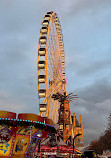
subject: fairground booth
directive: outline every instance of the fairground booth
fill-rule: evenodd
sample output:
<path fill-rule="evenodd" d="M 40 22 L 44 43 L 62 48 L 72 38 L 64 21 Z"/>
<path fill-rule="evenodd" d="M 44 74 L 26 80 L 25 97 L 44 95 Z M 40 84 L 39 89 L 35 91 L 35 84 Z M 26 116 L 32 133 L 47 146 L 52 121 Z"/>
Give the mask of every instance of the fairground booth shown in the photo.
<path fill-rule="evenodd" d="M 30 114 L 22 113 L 17 115 L 16 113 L 5 111 L 0 111 L 0 157 L 13 157 L 15 158 L 20 157 L 25 157 L 30 155 L 34 152 L 38 145 L 40 145 L 41 140 L 45 139 L 49 133 L 56 133 L 56 130 L 53 124 L 52 120 L 39 116 L 35 114 Z M 33 157 L 32 155 L 31 157 Z"/>
<path fill-rule="evenodd" d="M 26 158 L 41 157 L 52 157 L 56 155 L 65 157 L 69 157 L 73 152 L 72 146 L 69 146 L 63 142 L 63 140 L 59 136 L 52 120 L 50 119 L 45 118 L 35 114 L 26 113 L 22 113 L 17 115 L 16 113 L 5 111 L 0 111 L 0 157 L 5 157 L 3 158 L 10 157 L 15 158 L 20 157 L 18 158 L 23 158 L 28 157 Z M 81 152 L 77 150 L 74 150 L 75 154 L 81 154 Z"/>

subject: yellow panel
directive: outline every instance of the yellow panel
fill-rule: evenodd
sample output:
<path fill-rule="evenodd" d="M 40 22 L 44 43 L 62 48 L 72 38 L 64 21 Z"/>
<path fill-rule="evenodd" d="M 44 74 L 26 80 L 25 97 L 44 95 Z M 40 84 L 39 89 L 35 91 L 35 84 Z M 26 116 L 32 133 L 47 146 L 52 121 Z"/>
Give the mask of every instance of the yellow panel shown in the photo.
<path fill-rule="evenodd" d="M 46 39 L 40 39 L 40 44 L 46 44 Z"/>
<path fill-rule="evenodd" d="M 29 136 L 25 136 L 17 135 L 15 141 L 13 153 L 14 155 L 18 155 L 25 154 L 26 151 L 30 141 L 30 137 Z"/>
<path fill-rule="evenodd" d="M 45 68 L 45 64 L 38 64 L 39 70 L 40 68 L 43 69 Z"/>
<path fill-rule="evenodd" d="M 40 108 L 41 113 L 42 112 L 45 112 L 46 110 L 46 108 Z"/>
<path fill-rule="evenodd" d="M 47 34 L 47 29 L 41 29 L 41 33 L 46 34 Z"/>
<path fill-rule="evenodd" d="M 0 157 L 3 156 L 9 156 L 11 148 L 12 141 L 12 137 L 9 142 L 5 143 L 0 143 Z"/>
<path fill-rule="evenodd" d="M 45 93 L 39 93 L 39 98 L 44 98 L 45 97 Z"/>
<path fill-rule="evenodd" d="M 49 20 L 51 18 L 49 17 L 45 17 L 44 20 Z"/>
<path fill-rule="evenodd" d="M 39 83 L 45 83 L 45 78 L 40 79 L 42 78 L 38 79 Z"/>
<path fill-rule="evenodd" d="M 45 56 L 45 51 L 39 51 L 39 55 L 41 56 Z"/>
<path fill-rule="evenodd" d="M 17 133 L 17 134 L 22 135 L 26 135 L 24 136 L 29 135 L 30 135 L 30 131 L 32 136 L 37 130 L 34 126 L 28 126 L 25 128 L 22 126 L 17 126 L 19 127 Z"/>
<path fill-rule="evenodd" d="M 43 26 L 48 26 L 49 23 L 47 22 L 43 22 Z"/>

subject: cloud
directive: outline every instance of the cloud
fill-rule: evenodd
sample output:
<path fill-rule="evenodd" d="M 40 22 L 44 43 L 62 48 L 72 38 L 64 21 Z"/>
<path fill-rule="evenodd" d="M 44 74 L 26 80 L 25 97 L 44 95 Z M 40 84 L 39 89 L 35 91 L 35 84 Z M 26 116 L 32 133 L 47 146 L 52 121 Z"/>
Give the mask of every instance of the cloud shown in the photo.
<path fill-rule="evenodd" d="M 82 114 L 83 119 L 84 129 L 85 142 L 88 143 L 92 140 L 97 138 L 104 130 L 106 125 L 106 119 L 109 113 L 110 109 L 111 83 L 110 84 L 111 75 L 110 71 L 111 49 L 110 43 L 111 39 L 111 19 L 110 21 L 111 13 L 111 0 L 68 0 L 47 0 L 43 1 L 35 0 L 32 1 L 28 0 L 6 0 L 4 1 L 0 1 L 0 69 L 0 109 L 7 109 L 17 113 L 22 112 L 30 112 L 38 114 L 39 112 L 37 86 L 37 51 L 39 36 L 40 28 L 43 16 L 46 12 L 50 10 L 54 10 L 58 14 L 62 27 L 62 31 L 63 33 L 66 58 L 66 65 L 67 87 L 67 91 L 72 92 L 75 88 L 80 99 L 78 101 L 71 105 L 71 111 L 77 113 L 77 115 Z"/>
<path fill-rule="evenodd" d="M 102 102 L 106 99 L 109 99 L 111 95 L 111 86 L 110 82 L 106 79 L 103 78 L 103 79 L 100 80 L 100 79 L 95 82 L 91 85 L 87 86 L 87 88 L 83 89 L 80 93 L 80 97 L 81 97 L 86 100 L 90 102 L 92 102 L 97 103 Z"/>
<path fill-rule="evenodd" d="M 110 68 L 111 64 L 110 59 L 107 59 L 107 61 L 100 61 L 92 63 L 89 63 L 89 65 L 84 65 L 86 64 L 82 65 L 85 67 L 80 68 L 82 69 L 78 71 L 77 74 L 77 75 L 81 76 L 82 74 L 83 76 L 90 75 L 96 73 L 96 74 L 101 71 L 104 71 L 109 69 L 110 72 Z"/>
<path fill-rule="evenodd" d="M 105 110 L 107 109 L 107 111 L 111 111 L 111 99 L 107 99 L 102 102 L 94 104 L 97 106 L 97 108 Z"/>
<path fill-rule="evenodd" d="M 77 15 L 75 14 L 83 13 L 84 10 L 86 13 L 90 13 L 94 15 L 101 10 L 102 10 L 111 5 L 111 1 L 109 0 L 103 1 L 105 0 L 97 0 L 99 1 L 93 0 L 94 1 L 90 0 L 78 0 L 80 1 L 76 0 L 75 1 L 71 0 L 68 0 L 70 1 L 65 0 L 63 4 L 62 3 L 62 8 L 64 8 L 63 10 L 65 14 L 65 11 L 68 15 L 68 16 L 70 15 L 71 17 L 75 15 L 76 17 Z"/>
<path fill-rule="evenodd" d="M 18 111 L 21 109 L 22 109 L 22 108 L 24 105 L 16 103 L 17 104 L 15 104 L 10 95 L 6 92 L 0 91 L 0 110 L 5 110 L 13 112 Z"/>
<path fill-rule="evenodd" d="M 103 133 L 107 126 L 107 120 L 108 116 L 111 111 L 111 98 L 110 100 L 111 92 L 111 85 L 107 79 L 103 79 L 93 83 L 93 84 L 80 89 L 77 94 L 79 95 L 78 101 L 71 103 L 70 108 L 71 106 L 71 111 L 72 113 L 76 112 L 78 114 L 82 114 L 82 117 L 84 129 L 84 141 L 86 144 L 94 139 L 96 139 Z"/>
<path fill-rule="evenodd" d="M 20 95 L 20 97 L 17 97 L 15 94 L 15 96 L 12 94 L 8 92 L 4 91 L 0 91 L 0 110 L 5 110 L 18 113 L 33 113 L 38 114 L 37 111 L 38 111 L 38 107 L 34 107 L 34 105 L 32 110 L 32 104 L 35 105 L 33 104 L 37 103 L 36 98 L 32 97 L 33 95 L 29 97 L 30 96 L 26 96 L 24 95 L 22 99 Z M 26 101 L 27 99 L 27 103 Z"/>

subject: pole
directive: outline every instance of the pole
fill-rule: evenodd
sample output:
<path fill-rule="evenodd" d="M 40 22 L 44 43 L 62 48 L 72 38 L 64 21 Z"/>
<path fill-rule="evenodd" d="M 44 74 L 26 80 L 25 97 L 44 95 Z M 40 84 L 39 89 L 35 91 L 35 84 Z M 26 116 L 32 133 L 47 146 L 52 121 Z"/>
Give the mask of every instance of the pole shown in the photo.
<path fill-rule="evenodd" d="M 75 149 L 74 142 L 74 137 L 73 140 L 73 155 L 74 153 L 74 147 Z"/>
<path fill-rule="evenodd" d="M 75 151 L 75 138 L 83 134 L 79 134 L 78 132 L 78 134 L 74 136 L 73 141 L 73 156 L 75 153 L 74 149 Z"/>
<path fill-rule="evenodd" d="M 75 140 L 73 137 L 73 156 L 74 158 L 74 153 L 75 151 L 74 152 L 75 146 L 74 140 Z"/>
<path fill-rule="evenodd" d="M 39 140 L 38 148 L 38 152 L 40 152 L 41 140 Z"/>

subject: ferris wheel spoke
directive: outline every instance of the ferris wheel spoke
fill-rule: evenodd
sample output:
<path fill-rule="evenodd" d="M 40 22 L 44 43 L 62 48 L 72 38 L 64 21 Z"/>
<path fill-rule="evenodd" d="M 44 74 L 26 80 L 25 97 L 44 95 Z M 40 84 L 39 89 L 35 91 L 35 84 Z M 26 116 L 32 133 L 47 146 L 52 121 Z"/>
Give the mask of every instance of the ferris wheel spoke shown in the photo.
<path fill-rule="evenodd" d="M 50 97 L 52 94 L 53 94 L 58 92 L 59 88 L 61 85 L 58 85 L 55 90 L 53 90 L 47 94 L 49 94 Z"/>
<path fill-rule="evenodd" d="M 45 96 L 44 103 L 47 103 L 47 101 L 55 91 L 55 94 L 61 85 L 59 82 L 59 85 L 56 86 L 58 86 L 55 90 L 53 85 L 50 86 L 47 92 L 48 94 L 48 98 L 46 97 Z"/>
<path fill-rule="evenodd" d="M 48 70 L 49 72 L 48 72 L 49 75 L 51 73 L 52 74 L 55 70 L 56 74 L 58 74 L 56 77 L 58 79 L 61 80 L 61 77 L 57 68 L 54 68 L 52 67 L 52 64 L 48 65 L 48 68 L 50 69 L 50 71 Z M 49 68 L 51 67 L 52 69 Z M 52 70 L 52 73 L 51 70 Z M 53 69 L 53 70 L 52 70 Z"/>
<path fill-rule="evenodd" d="M 62 77 L 60 73 L 60 70 L 62 73 L 62 71 L 59 67 L 59 63 L 56 68 L 56 71 L 60 79 L 62 79 Z"/>
<path fill-rule="evenodd" d="M 49 50 L 49 61 L 50 61 L 52 68 L 53 69 L 54 64 L 53 64 L 55 62 L 55 59 L 54 59 L 54 54 L 52 53 L 53 51 L 52 45 L 50 46 L 51 47 L 51 50 Z M 53 66 L 52 65 L 53 65 Z"/>
<path fill-rule="evenodd" d="M 45 75 L 46 75 L 46 74 L 45 70 L 40 69 L 39 71 Z"/>
<path fill-rule="evenodd" d="M 48 65 L 49 69 L 53 72 L 54 66 L 54 60 L 50 54 L 50 50 L 49 53 L 49 57 L 48 62 L 49 60 Z"/>
<path fill-rule="evenodd" d="M 52 70 L 53 68 L 53 73 L 55 70 L 56 73 L 56 75 L 57 73 L 60 80 L 61 78 L 61 77 L 59 73 L 59 65 L 60 65 L 57 59 L 55 63 L 52 56 L 50 56 L 50 61 L 54 61 L 53 62 L 54 64 L 54 66 L 52 66 L 52 62 L 51 63 L 51 65 L 50 63 Z M 55 57 L 55 59 L 56 59 L 56 58 Z"/>
<path fill-rule="evenodd" d="M 48 66 L 48 70 L 52 73 L 50 74 L 53 74 L 53 67 L 52 62 L 49 62 Z"/>
<path fill-rule="evenodd" d="M 52 106 L 51 106 L 50 115 L 53 117 L 53 119 L 57 121 L 58 118 L 56 117 L 59 116 L 57 115 L 58 114 L 58 109 L 59 109 L 60 103 L 57 101 L 52 100 L 51 104 Z M 57 116 L 56 115 L 57 115 Z"/>
<path fill-rule="evenodd" d="M 53 80 L 53 75 L 51 71 L 47 70 L 47 74 L 49 78 L 49 79 Z"/>
<path fill-rule="evenodd" d="M 50 88 L 49 86 L 48 95 L 51 96 L 51 94 L 55 93 L 53 92 L 57 92 L 57 91 L 61 85 L 59 82 L 56 86 L 54 85 L 53 84 Z"/>

